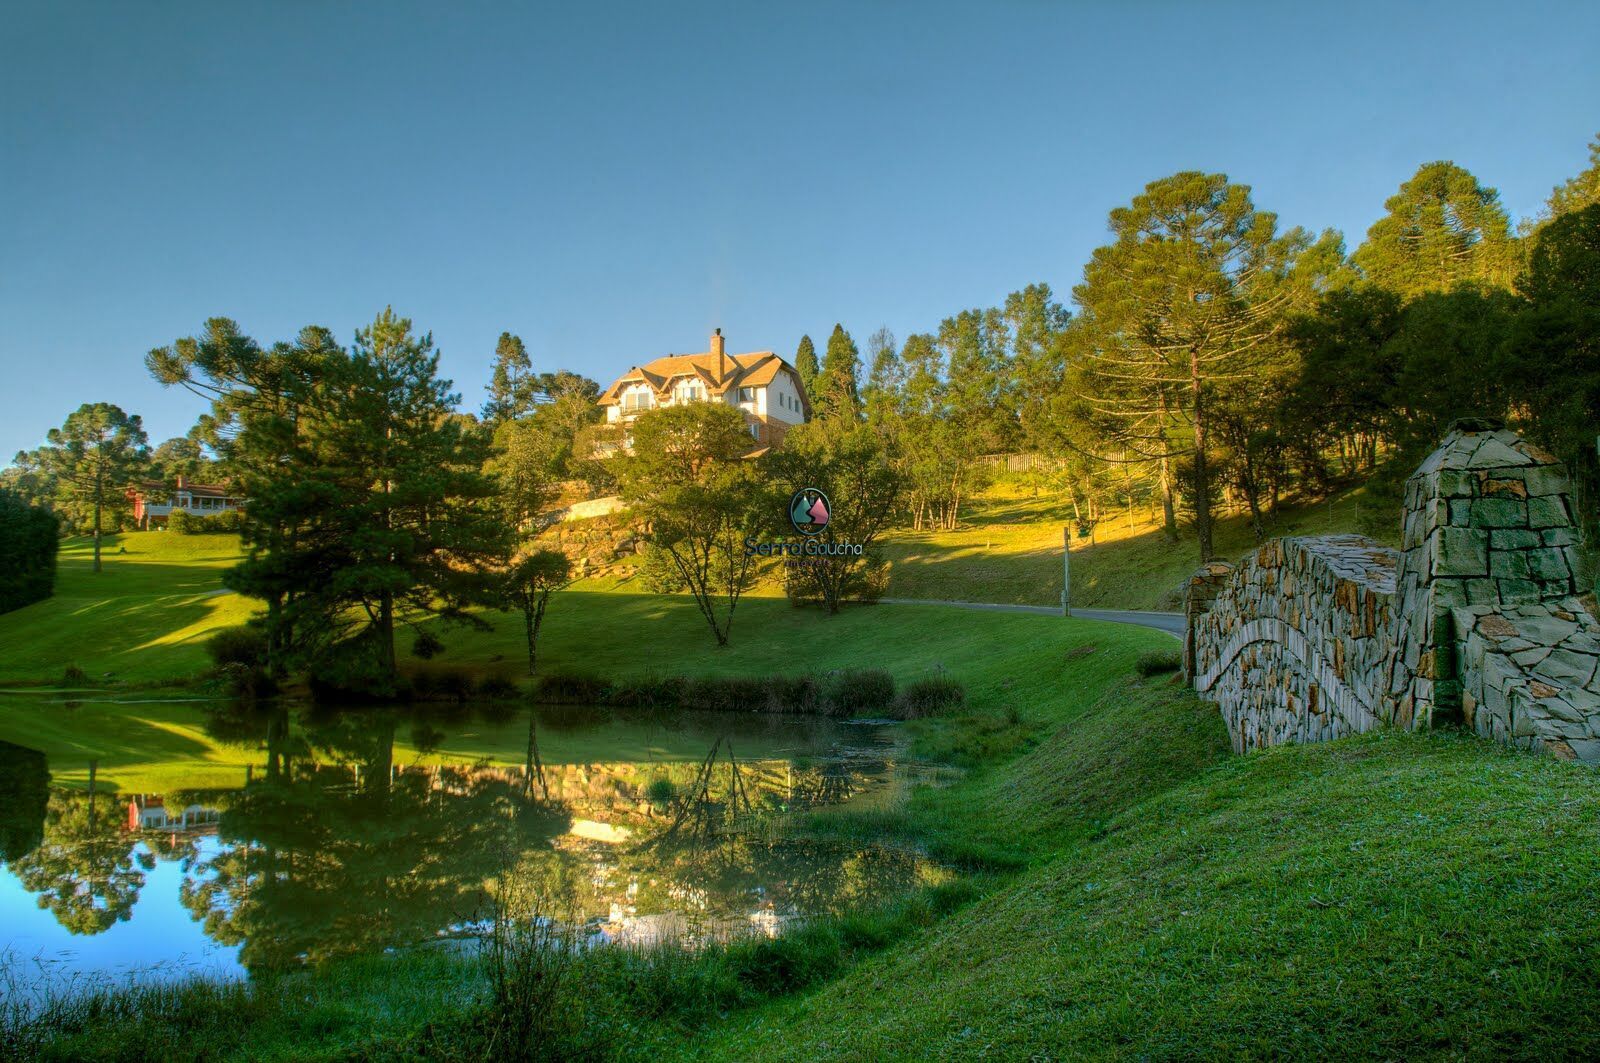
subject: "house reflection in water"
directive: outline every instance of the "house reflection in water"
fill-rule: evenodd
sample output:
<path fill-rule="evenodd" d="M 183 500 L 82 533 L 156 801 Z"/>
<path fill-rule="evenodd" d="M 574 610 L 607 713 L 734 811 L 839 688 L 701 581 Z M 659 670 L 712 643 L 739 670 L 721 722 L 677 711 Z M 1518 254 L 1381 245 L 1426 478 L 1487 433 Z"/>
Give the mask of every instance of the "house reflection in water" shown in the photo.
<path fill-rule="evenodd" d="M 147 831 L 166 833 L 192 833 L 197 832 L 214 833 L 220 818 L 219 810 L 196 804 L 189 804 L 177 810 L 168 807 L 163 795 L 154 794 L 131 795 L 128 805 L 126 827 L 130 832 Z"/>

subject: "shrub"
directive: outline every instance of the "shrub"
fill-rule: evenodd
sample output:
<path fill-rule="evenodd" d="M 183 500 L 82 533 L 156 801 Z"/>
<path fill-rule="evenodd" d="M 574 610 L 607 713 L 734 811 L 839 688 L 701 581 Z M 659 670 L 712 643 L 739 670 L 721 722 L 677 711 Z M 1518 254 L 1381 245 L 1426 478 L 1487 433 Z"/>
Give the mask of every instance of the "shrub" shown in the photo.
<path fill-rule="evenodd" d="M 238 533 L 243 530 L 243 516 L 240 510 L 227 510 L 210 514 L 197 514 L 179 509 L 174 509 L 168 517 L 168 530 L 178 534 L 188 535 L 209 534 L 229 534 Z"/>
<path fill-rule="evenodd" d="M 443 642 L 433 633 L 428 631 L 418 632 L 414 639 L 411 651 L 413 656 L 423 660 L 430 660 L 444 651 L 445 647 Z"/>
<path fill-rule="evenodd" d="M 826 711 L 830 716 L 843 717 L 884 713 L 892 709 L 895 698 L 895 685 L 892 676 L 885 672 L 870 670 L 845 670 L 831 674 L 828 680 L 826 694 Z"/>
<path fill-rule="evenodd" d="M 518 698 L 521 693 L 520 687 L 514 681 L 502 676 L 492 675 L 483 679 L 478 685 L 477 692 L 479 697 L 488 700 L 508 700 Z"/>
<path fill-rule="evenodd" d="M 941 714 L 961 706 L 965 703 L 964 689 L 959 682 L 945 675 L 938 675 L 914 681 L 904 689 L 894 703 L 894 715 L 901 719 L 914 719 Z"/>
<path fill-rule="evenodd" d="M 535 700 L 553 704 L 595 705 L 609 703 L 610 685 L 604 680 L 592 674 L 575 672 L 553 672 L 539 678 L 535 692 Z"/>
<path fill-rule="evenodd" d="M 1181 656 L 1177 650 L 1168 651 L 1151 651 L 1143 654 L 1136 660 L 1135 669 L 1140 675 L 1146 677 L 1177 671 L 1182 667 Z"/>
<path fill-rule="evenodd" d="M 663 777 L 657 777 L 650 782 L 645 789 L 645 798 L 656 805 L 666 805 L 672 802 L 677 794 L 677 788 L 670 778 Z"/>
<path fill-rule="evenodd" d="M 767 695 L 767 711 L 778 713 L 813 714 L 819 712 L 822 706 L 821 692 L 815 679 L 809 676 L 788 677 L 775 676 L 768 679 L 765 684 Z"/>
<path fill-rule="evenodd" d="M 683 702 L 685 707 L 703 711 L 720 712 L 759 712 L 765 708 L 767 701 L 765 682 L 759 678 L 747 677 L 709 677 L 686 681 Z"/>
<path fill-rule="evenodd" d="M 226 690 L 234 697 L 246 699 L 268 697 L 278 692 L 277 684 L 264 667 L 235 661 L 219 664 L 218 673 Z"/>
<path fill-rule="evenodd" d="M 53 592 L 60 532 L 57 516 L 44 509 L 29 505 L 13 493 L 0 489 L 0 614 L 48 598 Z"/>
<path fill-rule="evenodd" d="M 217 666 L 242 665 L 250 668 L 264 664 L 267 658 L 267 643 L 265 634 L 258 628 L 247 625 L 219 629 L 207 642 L 206 647 L 208 653 Z"/>
<path fill-rule="evenodd" d="M 669 709 L 682 707 L 689 685 L 687 680 L 679 676 L 657 677 L 653 675 L 616 681 L 611 688 L 609 703 L 621 707 L 651 709 Z"/>
<path fill-rule="evenodd" d="M 85 671 L 76 665 L 69 665 L 63 670 L 62 681 L 64 685 L 81 685 L 89 682 L 89 677 Z"/>
<path fill-rule="evenodd" d="M 434 678 L 436 692 L 442 699 L 464 702 L 473 695 L 476 685 L 470 673 L 463 669 L 455 668 L 447 668 L 436 671 Z"/>
<path fill-rule="evenodd" d="M 681 572 L 669 552 L 654 546 L 645 545 L 637 571 L 644 586 L 653 593 L 670 594 L 684 590 L 686 585 Z"/>

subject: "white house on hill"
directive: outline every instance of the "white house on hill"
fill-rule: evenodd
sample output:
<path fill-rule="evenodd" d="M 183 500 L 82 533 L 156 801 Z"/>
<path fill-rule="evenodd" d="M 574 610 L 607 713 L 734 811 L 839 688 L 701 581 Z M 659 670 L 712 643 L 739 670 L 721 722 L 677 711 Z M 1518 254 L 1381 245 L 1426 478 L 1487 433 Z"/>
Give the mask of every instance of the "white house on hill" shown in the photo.
<path fill-rule="evenodd" d="M 625 425 L 641 414 L 655 408 L 697 401 L 723 402 L 741 409 L 757 446 L 777 446 L 790 427 L 810 420 L 810 404 L 796 369 L 772 350 L 728 355 L 720 328 L 711 335 L 709 352 L 666 356 L 629 370 L 616 380 L 597 401 L 605 409 L 608 423 Z"/>

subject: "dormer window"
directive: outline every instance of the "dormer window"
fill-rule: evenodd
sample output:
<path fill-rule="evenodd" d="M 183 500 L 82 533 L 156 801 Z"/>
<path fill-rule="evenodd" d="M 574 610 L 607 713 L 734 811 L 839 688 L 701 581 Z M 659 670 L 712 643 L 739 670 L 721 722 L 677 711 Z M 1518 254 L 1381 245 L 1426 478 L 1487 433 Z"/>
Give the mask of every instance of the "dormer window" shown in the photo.
<path fill-rule="evenodd" d="M 738 390 L 738 401 L 741 403 L 753 403 L 755 400 L 755 388 L 751 387 L 740 387 Z"/>

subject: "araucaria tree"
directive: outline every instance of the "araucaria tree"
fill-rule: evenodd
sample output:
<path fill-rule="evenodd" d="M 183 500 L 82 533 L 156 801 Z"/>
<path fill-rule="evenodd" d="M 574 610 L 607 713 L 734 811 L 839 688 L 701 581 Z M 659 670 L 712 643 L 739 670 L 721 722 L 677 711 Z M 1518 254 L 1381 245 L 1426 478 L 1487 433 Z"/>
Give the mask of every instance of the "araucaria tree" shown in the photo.
<path fill-rule="evenodd" d="M 737 603 L 753 581 L 755 559 L 745 551 L 744 540 L 771 527 L 774 513 L 782 510 L 757 460 L 746 458 L 752 441 L 740 410 L 711 402 L 666 407 L 644 415 L 633 423 L 633 454 L 616 459 L 623 497 L 647 526 L 650 545 L 668 554 L 707 622 L 719 647 L 727 644 Z"/>
<path fill-rule="evenodd" d="M 1465 282 L 1509 289 L 1516 273 L 1517 257 L 1509 221 L 1495 189 L 1481 185 L 1469 171 L 1446 160 L 1425 164 L 1385 202 L 1386 214 L 1369 228 L 1365 242 L 1356 250 L 1352 260 L 1370 282 L 1408 300 L 1428 292 L 1445 292 Z"/>
<path fill-rule="evenodd" d="M 486 388 L 489 395 L 482 408 L 482 419 L 494 426 L 523 415 L 533 409 L 538 382 L 532 372 L 532 361 L 520 337 L 503 331 L 498 340 L 490 384 Z"/>
<path fill-rule="evenodd" d="M 1085 401 L 1107 428 L 1109 448 L 1153 463 L 1181 455 L 1188 459 L 1190 493 L 1202 561 L 1212 556 L 1211 504 L 1216 485 L 1210 458 L 1211 405 L 1220 392 L 1261 372 L 1261 361 L 1274 355 L 1288 312 L 1309 299 L 1319 277 L 1342 259 L 1337 235 L 1328 232 L 1316 245 L 1303 229 L 1278 233 L 1275 215 L 1255 209 L 1247 187 L 1230 183 L 1224 175 L 1185 172 L 1151 183 L 1129 206 L 1113 210 L 1109 221 L 1115 242 L 1096 250 L 1073 297 L 1081 309 L 1077 349 Z"/>
<path fill-rule="evenodd" d="M 103 528 L 107 517 L 118 515 L 128 508 L 127 490 L 144 469 L 148 459 L 147 436 L 137 415 L 128 415 L 117 406 L 106 403 L 83 404 L 67 418 L 61 427 L 49 430 L 46 445 L 31 454 L 18 454 L 18 464 L 35 468 L 52 484 L 56 501 L 81 526 L 87 526 L 93 535 L 93 570 L 100 573 Z"/>

